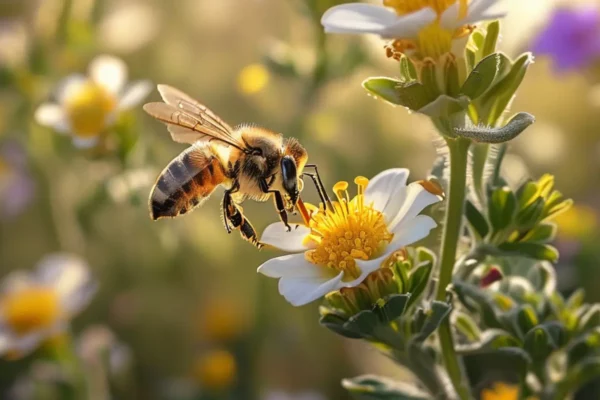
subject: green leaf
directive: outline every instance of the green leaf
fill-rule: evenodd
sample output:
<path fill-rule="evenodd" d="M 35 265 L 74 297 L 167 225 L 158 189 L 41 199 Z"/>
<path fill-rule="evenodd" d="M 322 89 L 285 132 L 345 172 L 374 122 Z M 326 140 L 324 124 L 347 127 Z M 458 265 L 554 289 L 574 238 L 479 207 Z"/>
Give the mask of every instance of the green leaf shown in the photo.
<path fill-rule="evenodd" d="M 493 191 L 488 203 L 490 222 L 495 232 L 498 232 L 508 227 L 512 223 L 516 207 L 516 199 L 512 191 L 509 187 L 501 187 L 503 188 L 498 188 Z"/>
<path fill-rule="evenodd" d="M 477 239 L 481 241 L 486 237 L 489 232 L 489 227 L 487 222 L 485 218 L 473 204 L 470 200 L 466 200 L 465 214 L 470 227 L 472 232 L 475 234 Z"/>
<path fill-rule="evenodd" d="M 478 63 L 468 76 L 460 91 L 460 94 L 464 95 L 473 100 L 478 98 L 484 94 L 490 87 L 494 81 L 498 71 L 500 60 L 500 56 L 497 54 L 491 54 Z"/>
<path fill-rule="evenodd" d="M 390 379 L 372 375 L 364 375 L 355 378 L 342 380 L 342 386 L 349 391 L 354 398 L 360 400 L 426 400 L 430 398 L 428 394 L 416 389 L 414 384 L 407 384 L 394 381 Z"/>
<path fill-rule="evenodd" d="M 499 127 L 494 127 L 491 125 L 475 125 L 454 129 L 455 135 L 473 140 L 478 143 L 498 144 L 507 142 L 514 139 L 524 131 L 528 127 L 535 122 L 535 118 L 531 115 L 527 113 L 517 113 L 505 126 Z"/>
<path fill-rule="evenodd" d="M 544 209 L 544 199 L 538 196 L 533 202 L 518 212 L 515 219 L 519 226 L 521 230 L 530 229 L 536 226 L 540 221 L 542 217 Z"/>
<path fill-rule="evenodd" d="M 546 260 L 554 263 L 558 261 L 559 255 L 558 250 L 552 246 L 548 245 L 533 243 L 504 243 L 499 246 L 499 249 L 509 254 L 520 255 L 539 260 Z"/>

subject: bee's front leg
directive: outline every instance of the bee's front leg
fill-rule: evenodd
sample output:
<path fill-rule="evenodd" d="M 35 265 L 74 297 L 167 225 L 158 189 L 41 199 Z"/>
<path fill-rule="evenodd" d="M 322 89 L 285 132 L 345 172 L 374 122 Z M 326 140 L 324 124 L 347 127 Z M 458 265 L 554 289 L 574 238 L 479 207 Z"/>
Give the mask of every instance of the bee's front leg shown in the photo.
<path fill-rule="evenodd" d="M 260 183 L 261 190 L 265 193 L 273 193 L 274 197 L 275 208 L 277 209 L 280 219 L 286 227 L 288 232 L 291 231 L 291 227 L 288 222 L 288 217 L 287 213 L 284 199 L 280 191 L 276 190 L 270 190 L 266 181 L 267 180 L 261 180 Z"/>

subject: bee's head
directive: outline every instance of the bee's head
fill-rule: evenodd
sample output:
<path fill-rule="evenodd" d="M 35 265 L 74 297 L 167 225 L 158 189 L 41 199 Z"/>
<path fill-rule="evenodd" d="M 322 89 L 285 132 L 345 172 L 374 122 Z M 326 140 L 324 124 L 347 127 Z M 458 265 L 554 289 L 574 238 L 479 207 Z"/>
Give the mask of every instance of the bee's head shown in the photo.
<path fill-rule="evenodd" d="M 299 192 L 297 170 L 296 162 L 292 156 L 286 155 L 281 159 L 281 163 L 282 185 L 285 192 L 289 197 L 292 204 L 296 205 L 299 196 Z"/>

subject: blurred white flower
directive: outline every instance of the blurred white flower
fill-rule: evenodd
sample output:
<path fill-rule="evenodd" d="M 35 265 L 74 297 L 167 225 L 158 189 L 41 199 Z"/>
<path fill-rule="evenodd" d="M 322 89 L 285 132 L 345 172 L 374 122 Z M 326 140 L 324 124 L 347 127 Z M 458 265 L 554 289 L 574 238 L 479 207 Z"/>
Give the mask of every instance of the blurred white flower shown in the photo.
<path fill-rule="evenodd" d="M 452 40 L 463 37 L 472 31 L 472 25 L 481 21 L 496 19 L 504 16 L 506 12 L 498 11 L 495 6 L 501 1 L 495 0 L 383 0 L 383 6 L 369 4 L 355 3 L 343 4 L 332 7 L 324 14 L 321 21 L 326 33 L 359 34 L 375 34 L 387 39 L 393 39 L 400 41 L 397 45 L 399 51 L 416 51 L 423 57 L 429 57 L 436 58 L 452 50 Z"/>
<path fill-rule="evenodd" d="M 36 111 L 35 118 L 38 123 L 51 128 L 60 133 L 71 134 L 75 145 L 82 148 L 87 148 L 95 146 L 101 134 L 115 123 L 119 113 L 137 105 L 153 90 L 150 81 L 137 81 L 127 84 L 127 66 L 122 60 L 108 55 L 97 56 L 90 64 L 87 77 L 81 74 L 75 74 L 68 77 L 59 84 L 55 92 L 56 103 L 43 103 Z"/>
<path fill-rule="evenodd" d="M 158 10 L 150 5 L 139 3 L 133 3 L 129 4 L 122 4 L 103 19 L 99 25 L 98 30 L 99 39 L 105 48 L 114 51 L 122 53 L 130 53 L 138 50 L 152 42 L 159 32 L 160 18 L 160 14 Z M 135 25 L 135 29 L 130 28 Z"/>
<path fill-rule="evenodd" d="M 339 182 L 333 187 L 338 200 L 332 202 L 332 208 L 326 209 L 313 207 L 308 226 L 299 226 L 288 233 L 282 223 L 269 225 L 262 235 L 261 242 L 286 251 L 297 253 L 271 259 L 260 266 L 257 271 L 269 277 L 279 278 L 279 291 L 292 305 L 299 306 L 312 302 L 330 292 L 346 287 L 353 287 L 361 283 L 367 275 L 376 270 L 396 251 L 426 237 L 437 224 L 431 217 L 418 214 L 429 205 L 441 201 L 437 195 L 429 192 L 418 182 L 406 185 L 409 173 L 408 169 L 390 169 L 379 174 L 370 181 L 362 176 L 355 179 L 358 189 L 358 195 L 350 200 L 346 182 Z"/>
<path fill-rule="evenodd" d="M 35 185 L 27 167 L 26 156 L 24 150 L 17 143 L 9 142 L 0 145 L 0 219 L 14 217 L 21 213 L 30 205 L 35 193 Z"/>
<path fill-rule="evenodd" d="M 16 271 L 6 276 L 0 286 L 0 355 L 15 357 L 21 357 L 31 352 L 45 341 L 65 331 L 68 327 L 68 322 L 89 303 L 97 287 L 86 263 L 77 257 L 69 254 L 55 254 L 46 257 L 39 262 L 36 272 Z"/>

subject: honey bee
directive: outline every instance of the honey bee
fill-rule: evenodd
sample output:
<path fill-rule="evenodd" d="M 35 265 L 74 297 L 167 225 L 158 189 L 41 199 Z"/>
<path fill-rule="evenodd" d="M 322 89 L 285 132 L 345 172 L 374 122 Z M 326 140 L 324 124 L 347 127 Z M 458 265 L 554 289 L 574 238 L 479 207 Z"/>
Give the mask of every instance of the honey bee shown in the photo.
<path fill-rule="evenodd" d="M 287 212 L 293 212 L 299 201 L 299 195 L 303 185 L 302 174 L 310 176 L 316 184 L 319 180 L 316 165 L 307 165 L 308 155 L 303 146 L 294 138 L 284 138 L 281 134 L 251 125 L 242 125 L 234 129 L 205 106 L 179 90 L 166 85 L 158 85 L 157 88 L 164 102 L 146 103 L 143 108 L 149 115 L 166 124 L 174 142 L 192 144 L 166 166 L 158 178 L 151 192 L 149 200 L 150 215 L 153 220 L 186 214 L 204 202 L 219 185 L 225 189 L 221 206 L 224 226 L 228 233 L 237 228 L 243 238 L 258 247 L 262 246 L 251 223 L 244 215 L 241 203 L 249 198 L 263 203 L 271 197 L 281 220 L 290 231 Z M 314 168 L 315 174 L 304 173 L 304 168 Z"/>

